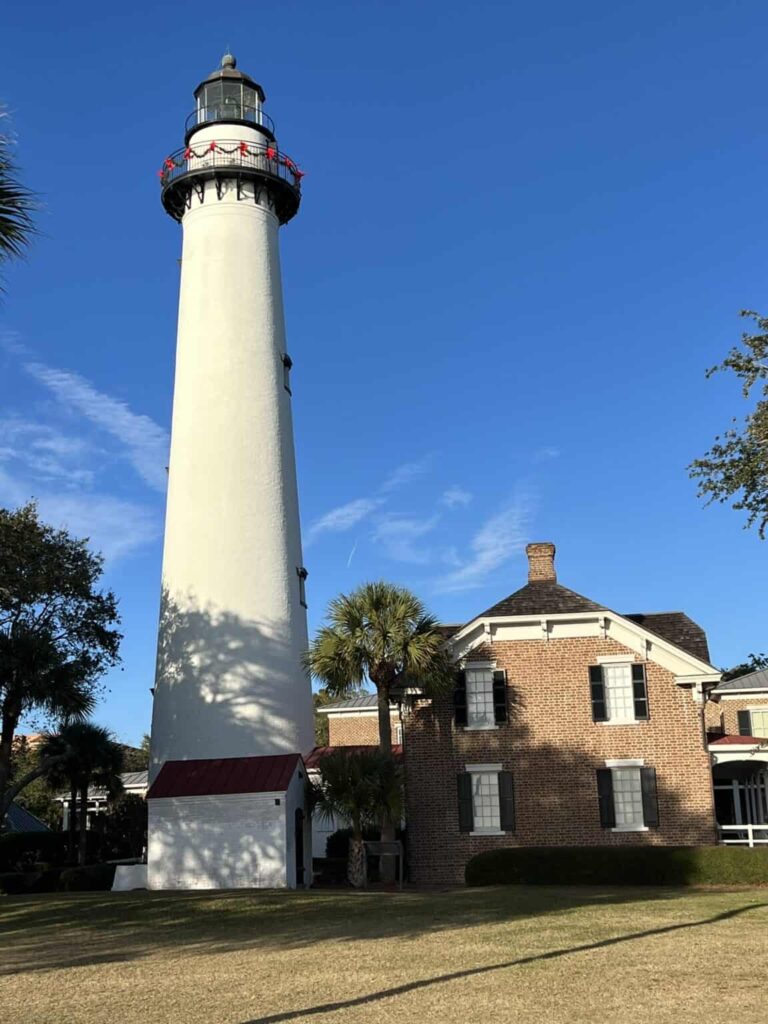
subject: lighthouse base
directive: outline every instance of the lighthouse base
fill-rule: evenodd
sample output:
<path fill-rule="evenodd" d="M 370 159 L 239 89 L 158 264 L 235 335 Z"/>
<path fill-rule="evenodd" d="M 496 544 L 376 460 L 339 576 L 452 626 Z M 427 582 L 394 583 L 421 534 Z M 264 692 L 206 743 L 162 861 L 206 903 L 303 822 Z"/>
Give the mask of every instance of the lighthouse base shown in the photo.
<path fill-rule="evenodd" d="M 311 820 L 306 805 L 306 770 L 299 754 L 165 762 L 148 793 L 149 819 L 147 888 L 169 890 L 252 888 L 301 888 L 311 883 Z"/>

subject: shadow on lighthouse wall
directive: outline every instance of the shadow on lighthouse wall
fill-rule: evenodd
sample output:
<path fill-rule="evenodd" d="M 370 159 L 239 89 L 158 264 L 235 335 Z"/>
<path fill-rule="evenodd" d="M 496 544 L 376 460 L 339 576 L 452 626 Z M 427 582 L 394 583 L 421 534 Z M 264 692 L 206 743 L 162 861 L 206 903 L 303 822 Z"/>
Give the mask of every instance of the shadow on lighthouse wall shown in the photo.
<path fill-rule="evenodd" d="M 162 592 L 152 739 L 152 776 L 166 760 L 194 757 L 215 758 L 301 752 L 310 738 L 301 733 L 304 717 L 311 724 L 310 686 L 299 661 L 299 653 L 271 624 L 245 620 L 229 611 L 201 607 L 193 597 L 175 598 L 165 588 Z"/>

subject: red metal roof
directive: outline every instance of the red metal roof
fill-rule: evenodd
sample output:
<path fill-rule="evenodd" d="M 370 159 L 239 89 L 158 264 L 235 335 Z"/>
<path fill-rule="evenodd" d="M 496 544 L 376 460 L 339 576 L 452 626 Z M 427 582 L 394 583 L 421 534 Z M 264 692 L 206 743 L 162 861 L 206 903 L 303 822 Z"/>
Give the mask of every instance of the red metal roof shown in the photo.
<path fill-rule="evenodd" d="M 301 760 L 299 753 L 281 755 L 209 759 L 176 760 L 166 762 L 147 793 L 147 799 L 157 798 L 271 792 L 283 792 L 287 789 L 297 765 Z"/>
<path fill-rule="evenodd" d="M 313 769 L 317 768 L 322 758 L 335 751 L 358 752 L 372 751 L 378 749 L 378 745 L 352 745 L 350 746 L 320 746 L 313 748 L 311 752 L 306 756 L 305 761 L 307 769 Z M 398 760 L 402 755 L 402 745 L 392 745 L 392 755 Z"/>
<path fill-rule="evenodd" d="M 752 746 L 768 744 L 768 739 L 759 737 L 740 735 L 720 735 L 715 738 L 709 738 L 709 745 L 748 745 Z"/>

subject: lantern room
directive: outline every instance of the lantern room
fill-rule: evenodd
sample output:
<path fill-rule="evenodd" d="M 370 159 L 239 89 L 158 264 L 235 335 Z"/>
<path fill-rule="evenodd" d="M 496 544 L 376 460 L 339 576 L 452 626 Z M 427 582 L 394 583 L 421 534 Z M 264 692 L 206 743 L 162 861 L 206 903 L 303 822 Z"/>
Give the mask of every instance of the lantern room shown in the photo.
<path fill-rule="evenodd" d="M 237 69 L 235 57 L 227 52 L 222 59 L 221 66 L 209 75 L 195 90 L 196 108 L 186 120 L 186 143 L 197 129 L 218 122 L 244 124 L 257 129 L 270 139 L 274 139 L 274 125 L 270 117 L 264 113 L 262 107 L 265 97 L 262 87 L 247 75 Z"/>

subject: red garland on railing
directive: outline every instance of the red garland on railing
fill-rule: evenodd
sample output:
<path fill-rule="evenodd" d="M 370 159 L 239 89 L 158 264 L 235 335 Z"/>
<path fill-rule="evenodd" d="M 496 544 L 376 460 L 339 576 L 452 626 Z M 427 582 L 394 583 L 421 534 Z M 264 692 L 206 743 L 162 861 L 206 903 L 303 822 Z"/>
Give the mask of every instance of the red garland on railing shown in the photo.
<path fill-rule="evenodd" d="M 268 160 L 278 162 L 290 172 L 298 185 L 305 174 L 289 157 L 278 154 L 277 150 L 270 146 L 263 150 L 259 148 L 251 149 L 245 141 L 240 142 L 237 146 L 230 148 L 225 147 L 212 140 L 207 149 L 199 153 L 187 145 L 182 160 L 177 161 L 170 157 L 166 158 L 163 166 L 157 173 L 162 182 L 168 173 L 184 166 L 185 162 L 191 159 L 202 159 L 209 153 L 218 151 L 226 155 L 232 155 L 236 153 L 245 156 L 258 156 L 264 153 Z"/>

